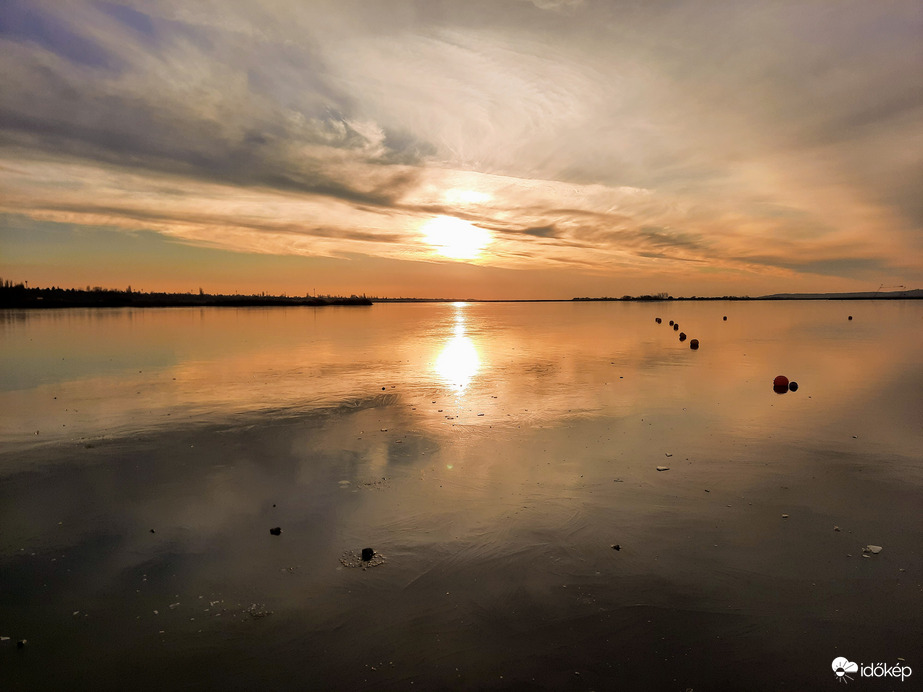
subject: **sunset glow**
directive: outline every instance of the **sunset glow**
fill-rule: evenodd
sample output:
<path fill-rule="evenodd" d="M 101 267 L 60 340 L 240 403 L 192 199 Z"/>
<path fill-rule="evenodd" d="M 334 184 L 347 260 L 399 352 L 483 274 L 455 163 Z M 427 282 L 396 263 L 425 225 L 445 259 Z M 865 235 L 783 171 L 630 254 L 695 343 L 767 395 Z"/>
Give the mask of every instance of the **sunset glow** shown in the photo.
<path fill-rule="evenodd" d="M 424 240 L 437 252 L 444 257 L 454 259 L 476 259 L 490 242 L 490 236 L 489 232 L 472 224 L 453 217 L 440 216 L 425 223 L 423 227 Z"/>
<path fill-rule="evenodd" d="M 923 218 L 919 207 L 923 97 L 921 93 L 923 14 L 915 3 L 850 3 L 847 12 L 827 3 L 637 3 L 531 0 L 490 3 L 446 2 L 436 11 L 408 0 L 367 4 L 275 2 L 269 9 L 242 2 L 223 3 L 220 14 L 197 4 L 33 0 L 0 7 L 0 65 L 4 78 L 0 133 L 0 277 L 39 285 L 138 285 L 149 290 L 259 291 L 492 298 L 551 298 L 667 292 L 679 296 L 870 290 L 883 286 L 923 286 Z"/>

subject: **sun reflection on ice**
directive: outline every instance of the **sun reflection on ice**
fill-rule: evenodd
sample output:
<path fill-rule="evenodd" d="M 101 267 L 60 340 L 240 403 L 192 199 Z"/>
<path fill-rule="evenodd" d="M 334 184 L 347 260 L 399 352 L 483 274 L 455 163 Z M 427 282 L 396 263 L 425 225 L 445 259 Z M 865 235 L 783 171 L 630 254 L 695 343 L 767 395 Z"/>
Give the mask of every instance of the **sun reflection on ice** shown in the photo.
<path fill-rule="evenodd" d="M 436 361 L 435 368 L 440 377 L 453 387 L 463 390 L 470 382 L 477 372 L 480 363 L 477 351 L 469 336 L 454 336 L 443 349 Z"/>
<path fill-rule="evenodd" d="M 472 339 L 465 334 L 465 303 L 454 303 L 455 314 L 454 335 L 443 348 L 436 360 L 434 366 L 436 372 L 445 383 L 461 392 L 468 386 L 480 367 L 480 357 Z"/>

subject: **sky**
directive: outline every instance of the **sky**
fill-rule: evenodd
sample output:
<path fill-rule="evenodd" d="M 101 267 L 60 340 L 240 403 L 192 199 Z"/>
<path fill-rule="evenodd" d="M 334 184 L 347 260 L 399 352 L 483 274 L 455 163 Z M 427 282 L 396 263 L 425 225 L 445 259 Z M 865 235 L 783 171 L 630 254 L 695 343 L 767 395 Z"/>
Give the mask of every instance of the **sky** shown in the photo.
<path fill-rule="evenodd" d="M 44 286 L 96 286 L 174 291 L 312 293 L 464 298 L 561 298 L 667 292 L 680 297 L 923 287 L 923 4 L 915 1 L 736 2 L 613 0 L 260 0 L 4 0 L 0 8 L 0 278 Z"/>

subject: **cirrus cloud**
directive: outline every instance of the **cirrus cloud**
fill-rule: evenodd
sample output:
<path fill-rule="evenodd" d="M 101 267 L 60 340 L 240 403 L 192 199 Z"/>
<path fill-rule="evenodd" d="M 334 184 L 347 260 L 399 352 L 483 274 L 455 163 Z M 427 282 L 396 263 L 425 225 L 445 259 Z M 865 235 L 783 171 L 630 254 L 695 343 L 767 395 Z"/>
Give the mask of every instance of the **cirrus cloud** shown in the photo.
<path fill-rule="evenodd" d="M 438 262 L 421 243 L 420 228 L 434 216 L 453 216 L 494 232 L 495 241 L 477 262 L 513 269 L 542 267 L 581 275 L 671 270 L 679 277 L 766 278 L 833 286 L 829 280 L 909 284 L 921 278 L 923 100 L 922 14 L 915 3 L 734 3 L 445 2 L 425 3 L 293 2 L 69 2 L 11 1 L 0 8 L 0 69 L 6 77 L 0 107 L 0 212 L 125 229 L 146 228 L 196 244 L 254 252 L 323 256 L 360 255 Z"/>

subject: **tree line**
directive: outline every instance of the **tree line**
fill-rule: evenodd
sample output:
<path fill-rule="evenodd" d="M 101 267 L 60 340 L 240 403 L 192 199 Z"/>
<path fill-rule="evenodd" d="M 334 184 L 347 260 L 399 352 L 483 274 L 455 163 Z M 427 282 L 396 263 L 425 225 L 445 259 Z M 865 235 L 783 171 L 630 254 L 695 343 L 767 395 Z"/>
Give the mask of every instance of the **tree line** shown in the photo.
<path fill-rule="evenodd" d="M 52 287 L 42 288 L 28 286 L 28 282 L 15 283 L 9 280 L 0 280 L 0 308 L 31 308 L 102 307 L 151 307 L 216 306 L 240 307 L 255 306 L 313 306 L 336 305 L 371 305 L 372 301 L 363 295 L 339 296 L 324 295 L 320 296 L 307 294 L 303 297 L 265 294 L 209 294 L 201 288 L 196 292 L 178 293 L 136 291 L 130 285 L 123 290 L 105 288 L 98 286 L 88 286 L 84 289 Z"/>

